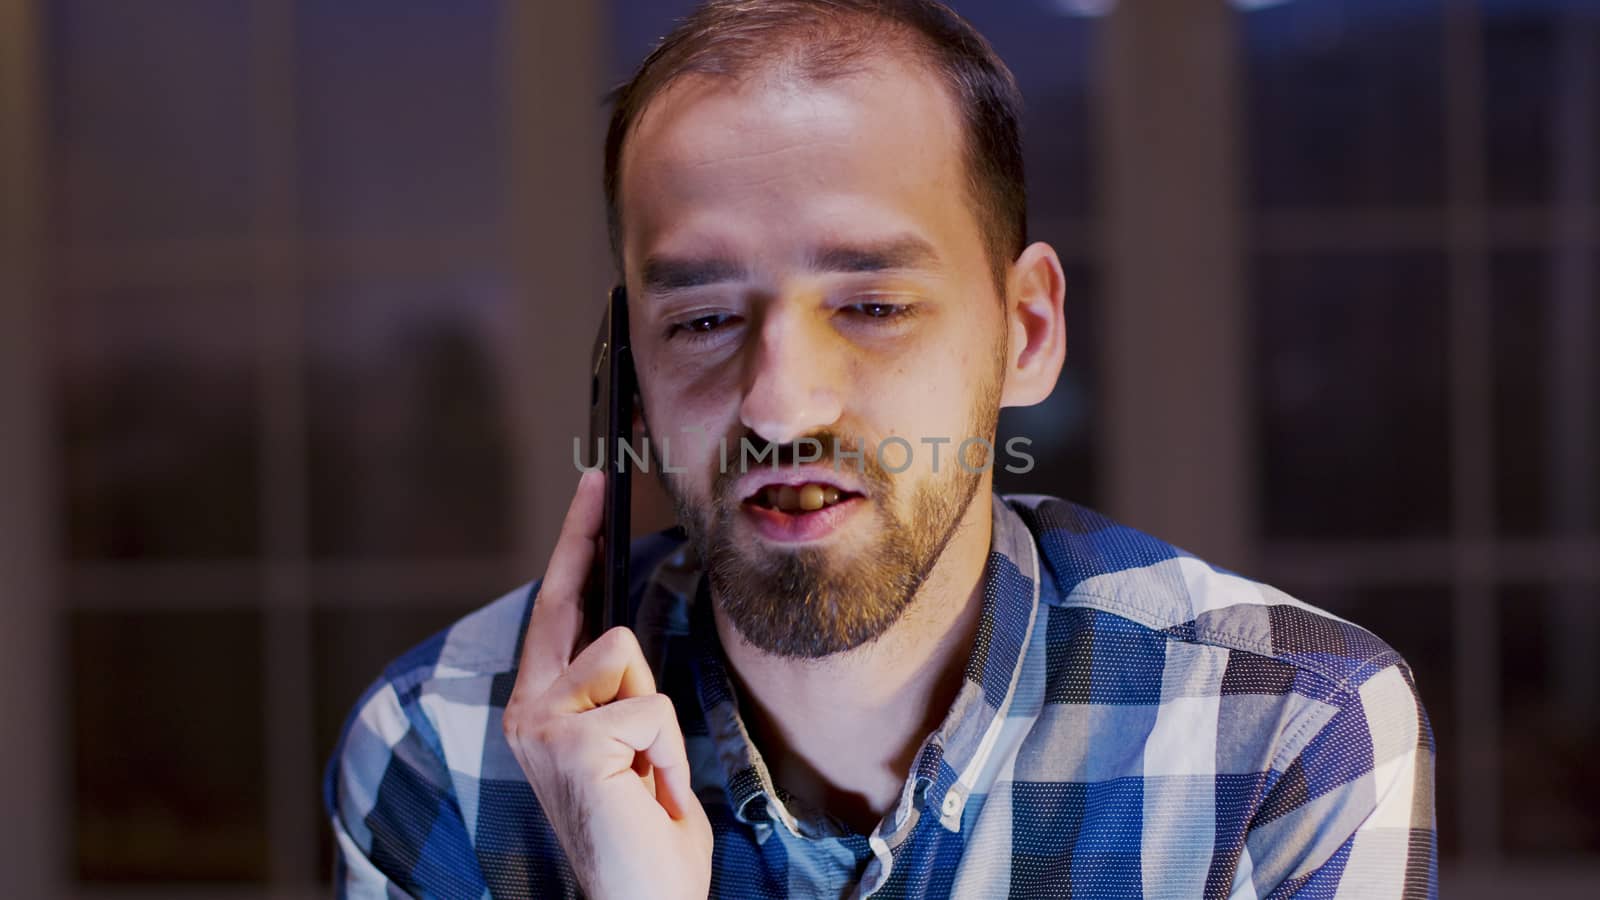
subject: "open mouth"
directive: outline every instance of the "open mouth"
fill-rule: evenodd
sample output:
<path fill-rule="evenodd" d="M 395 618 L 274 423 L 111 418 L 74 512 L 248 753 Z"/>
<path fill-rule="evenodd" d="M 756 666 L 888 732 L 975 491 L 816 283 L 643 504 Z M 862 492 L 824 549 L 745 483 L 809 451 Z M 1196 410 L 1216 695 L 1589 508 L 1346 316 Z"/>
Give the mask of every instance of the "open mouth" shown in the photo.
<path fill-rule="evenodd" d="M 822 510 L 863 495 L 842 489 L 834 485 L 816 482 L 793 485 L 768 485 L 758 490 L 743 502 L 757 507 L 795 515 Z"/>

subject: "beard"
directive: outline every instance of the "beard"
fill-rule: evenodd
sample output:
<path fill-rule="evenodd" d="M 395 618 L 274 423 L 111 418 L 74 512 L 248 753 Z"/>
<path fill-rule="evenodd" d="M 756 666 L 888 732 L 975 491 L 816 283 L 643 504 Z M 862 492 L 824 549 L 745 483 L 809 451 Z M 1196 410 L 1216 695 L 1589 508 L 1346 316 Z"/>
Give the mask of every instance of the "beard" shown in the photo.
<path fill-rule="evenodd" d="M 880 637 L 903 617 L 960 524 L 995 456 L 974 461 L 941 460 L 941 467 L 906 497 L 873 451 L 830 431 L 810 433 L 824 448 L 819 464 L 857 465 L 873 521 L 857 526 L 872 537 L 848 551 L 842 547 L 781 547 L 736 537 L 742 499 L 733 493 L 741 472 L 737 465 L 714 473 L 710 503 L 697 503 L 660 467 L 664 486 L 712 585 L 712 597 L 744 639 L 767 654 L 796 659 L 819 659 L 856 648 Z M 971 415 L 968 435 L 987 439 L 992 447 L 999 406 L 999 372 L 983 390 Z M 794 460 L 795 443 L 775 447 L 779 467 Z M 836 453 L 841 447 L 860 452 L 860 457 Z M 757 448 L 765 443 L 747 434 Z"/>

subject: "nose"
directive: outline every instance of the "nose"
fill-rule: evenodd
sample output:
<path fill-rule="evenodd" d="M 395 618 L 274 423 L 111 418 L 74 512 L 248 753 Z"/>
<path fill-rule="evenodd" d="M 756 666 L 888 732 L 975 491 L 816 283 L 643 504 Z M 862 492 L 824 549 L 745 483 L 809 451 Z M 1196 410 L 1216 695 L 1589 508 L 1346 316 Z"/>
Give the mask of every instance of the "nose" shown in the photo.
<path fill-rule="evenodd" d="M 838 375 L 839 363 L 831 345 L 831 328 L 806 311 L 781 300 L 769 304 L 763 318 L 746 367 L 746 383 L 740 410 L 741 423 L 767 441 L 783 445 L 836 423 L 842 412 Z"/>

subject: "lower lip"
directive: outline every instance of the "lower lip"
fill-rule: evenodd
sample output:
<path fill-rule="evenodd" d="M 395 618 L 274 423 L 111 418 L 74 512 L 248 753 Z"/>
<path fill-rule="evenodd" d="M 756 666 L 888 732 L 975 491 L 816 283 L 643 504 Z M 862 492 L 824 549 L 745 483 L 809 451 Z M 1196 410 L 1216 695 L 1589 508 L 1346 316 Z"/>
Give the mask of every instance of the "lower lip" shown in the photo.
<path fill-rule="evenodd" d="M 796 513 L 788 513 L 747 503 L 740 507 L 759 535 L 770 541 L 784 543 L 802 543 L 825 538 L 840 528 L 847 518 L 854 514 L 863 504 L 863 497 L 851 497 L 819 510 Z"/>

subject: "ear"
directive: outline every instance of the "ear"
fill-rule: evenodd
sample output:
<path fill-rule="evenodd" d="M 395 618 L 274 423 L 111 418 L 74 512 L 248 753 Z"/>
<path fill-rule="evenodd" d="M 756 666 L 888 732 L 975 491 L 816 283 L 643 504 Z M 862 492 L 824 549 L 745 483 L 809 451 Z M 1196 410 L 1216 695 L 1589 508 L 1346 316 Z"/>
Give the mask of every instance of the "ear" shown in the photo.
<path fill-rule="evenodd" d="M 1028 406 L 1044 401 L 1053 390 L 1064 363 L 1066 352 L 1066 326 L 1064 318 L 1064 274 L 1059 258 L 1051 245 L 1036 241 L 1026 248 L 1012 265 L 1007 281 L 1008 293 L 1006 304 L 1009 340 L 1006 374 L 1001 400 L 1001 406 Z"/>

